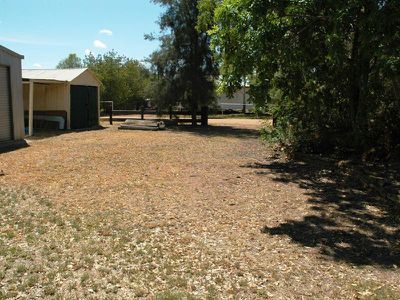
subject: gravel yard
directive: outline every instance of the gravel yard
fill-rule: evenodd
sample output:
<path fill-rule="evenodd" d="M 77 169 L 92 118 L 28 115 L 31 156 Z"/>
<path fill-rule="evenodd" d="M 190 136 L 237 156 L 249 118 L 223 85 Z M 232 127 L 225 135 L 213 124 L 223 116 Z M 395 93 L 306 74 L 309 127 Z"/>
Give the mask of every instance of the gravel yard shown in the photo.
<path fill-rule="evenodd" d="M 336 162 L 312 160 L 297 162 L 287 162 L 277 157 L 258 137 L 259 120 L 210 120 L 211 129 L 169 129 L 165 131 L 117 131 L 117 125 L 96 131 L 74 132 L 28 140 L 30 146 L 16 151 L 0 154 L 0 169 L 6 174 L 0 177 L 0 298 L 125 299 L 139 298 L 166 299 L 400 299 L 400 243 L 399 216 L 385 205 L 386 195 L 398 197 L 397 173 L 386 170 L 367 177 L 383 183 L 383 195 L 355 178 L 362 178 Z"/>

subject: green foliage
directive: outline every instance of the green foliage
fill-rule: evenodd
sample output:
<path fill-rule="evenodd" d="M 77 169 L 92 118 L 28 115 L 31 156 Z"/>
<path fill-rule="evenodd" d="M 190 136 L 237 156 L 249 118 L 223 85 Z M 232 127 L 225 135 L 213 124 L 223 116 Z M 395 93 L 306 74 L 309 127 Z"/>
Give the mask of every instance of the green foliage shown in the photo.
<path fill-rule="evenodd" d="M 207 29 L 211 36 L 216 56 L 221 63 L 221 81 L 226 89 L 236 89 L 240 87 L 244 75 L 251 77 L 251 97 L 257 107 L 268 109 L 273 116 L 276 126 L 267 134 L 295 151 L 329 151 L 339 147 L 364 152 L 374 147 L 382 153 L 390 153 L 399 148 L 400 138 L 400 46 L 400 2 L 396 0 L 364 1 L 327 1 L 309 0 L 305 1 L 223 0 L 201 0 L 199 26 Z"/>
<path fill-rule="evenodd" d="M 102 101 L 114 101 L 114 109 L 139 109 L 147 98 L 152 98 L 153 77 L 148 69 L 137 60 L 129 59 L 121 55 L 114 51 L 109 52 L 99 56 L 88 55 L 82 60 L 74 54 L 70 54 L 68 58 L 60 62 L 59 66 L 65 65 L 68 60 L 68 64 L 72 61 L 71 57 L 75 57 L 73 60 L 80 63 L 80 67 L 87 67 L 93 71 L 102 83 L 100 96 Z"/>
<path fill-rule="evenodd" d="M 75 53 L 71 53 L 68 57 L 59 62 L 59 64 L 55 67 L 58 69 L 63 69 L 82 68 L 83 66 L 82 59 L 78 57 Z"/>
<path fill-rule="evenodd" d="M 152 78 L 151 74 L 139 61 L 130 59 L 120 55 L 114 51 L 109 52 L 96 57 L 92 55 L 87 56 L 84 60 L 85 65 L 95 73 L 102 82 L 102 86 L 101 97 L 103 101 L 114 101 L 114 108 L 119 109 L 139 109 L 143 104 L 146 98 L 150 97 L 149 87 L 151 84 Z"/>
<path fill-rule="evenodd" d="M 150 60 L 158 77 L 157 88 L 158 86 L 158 101 L 159 107 L 165 107 L 175 105 L 179 102 L 188 107 L 195 113 L 200 106 L 208 105 L 214 99 L 214 79 L 217 74 L 217 70 L 210 47 L 210 40 L 209 36 L 205 31 L 197 30 L 197 19 L 199 15 L 199 11 L 197 5 L 199 1 L 185 0 L 154 0 L 155 3 L 165 6 L 166 10 L 159 20 L 162 35 L 158 38 L 161 43 L 160 49 L 152 54 Z"/>

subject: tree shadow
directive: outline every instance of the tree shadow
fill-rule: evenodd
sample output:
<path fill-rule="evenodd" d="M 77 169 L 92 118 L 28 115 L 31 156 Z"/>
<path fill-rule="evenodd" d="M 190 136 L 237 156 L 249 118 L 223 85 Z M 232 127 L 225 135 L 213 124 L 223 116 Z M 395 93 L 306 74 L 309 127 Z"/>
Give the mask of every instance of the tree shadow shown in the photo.
<path fill-rule="evenodd" d="M 253 129 L 233 127 L 234 126 L 212 126 L 210 125 L 206 127 L 197 126 L 195 127 L 188 125 L 178 125 L 180 126 L 168 127 L 168 130 L 172 130 L 178 132 L 185 132 L 201 136 L 212 137 L 224 137 L 247 138 L 259 138 L 260 134 L 259 130 Z"/>
<path fill-rule="evenodd" d="M 305 216 L 300 220 L 289 220 L 275 227 L 265 226 L 262 230 L 265 234 L 287 236 L 300 245 L 318 248 L 321 254 L 336 260 L 358 265 L 374 265 L 386 268 L 400 266 L 400 171 L 399 165 L 365 165 L 348 163 L 343 165 L 336 162 L 314 157 L 310 157 L 294 162 L 282 162 L 278 161 L 261 164 L 251 164 L 246 167 L 257 169 L 257 174 L 261 176 L 272 172 L 278 176 L 273 180 L 284 182 L 293 182 L 306 191 L 311 205 L 311 213 Z"/>

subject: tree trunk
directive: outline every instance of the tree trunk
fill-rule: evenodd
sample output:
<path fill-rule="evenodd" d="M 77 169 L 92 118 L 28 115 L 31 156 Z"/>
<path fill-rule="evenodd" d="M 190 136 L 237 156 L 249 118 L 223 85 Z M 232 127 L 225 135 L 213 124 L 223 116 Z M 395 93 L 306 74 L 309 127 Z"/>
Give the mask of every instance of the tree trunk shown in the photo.
<path fill-rule="evenodd" d="M 352 71 L 350 84 L 351 86 L 351 91 L 350 95 L 351 99 L 351 118 L 353 131 L 356 130 L 363 130 L 366 123 L 366 117 L 364 114 L 367 98 L 368 100 L 369 80 L 371 69 L 371 63 L 372 55 L 368 49 L 368 33 L 369 28 L 364 26 L 360 27 L 360 19 L 364 16 L 368 15 L 371 10 L 367 7 L 362 7 L 354 25 L 355 27 L 351 57 L 351 65 Z"/>
<path fill-rule="evenodd" d="M 191 117 L 192 121 L 192 126 L 196 126 L 197 124 L 197 106 L 195 105 L 192 106 L 192 110 L 191 114 L 192 113 Z"/>
<path fill-rule="evenodd" d="M 191 116 L 192 126 L 196 126 L 197 124 L 197 103 L 196 98 L 195 100 L 192 94 L 191 105 Z"/>
<path fill-rule="evenodd" d="M 350 87 L 350 94 L 351 104 L 350 108 L 351 116 L 351 125 L 353 130 L 355 129 L 356 121 L 358 110 L 360 98 L 360 62 L 359 55 L 360 43 L 359 34 L 360 36 L 359 29 L 359 18 L 358 16 L 354 25 L 355 27 L 351 56 L 351 64 Z"/>

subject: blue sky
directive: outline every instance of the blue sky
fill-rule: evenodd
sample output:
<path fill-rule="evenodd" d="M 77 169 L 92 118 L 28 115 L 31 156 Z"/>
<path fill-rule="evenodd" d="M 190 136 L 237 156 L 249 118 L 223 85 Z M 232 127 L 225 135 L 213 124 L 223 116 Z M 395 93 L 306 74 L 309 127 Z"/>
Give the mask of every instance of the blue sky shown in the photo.
<path fill-rule="evenodd" d="M 155 5 L 149 0 L 53 0 L 0 0 L 0 44 L 25 56 L 23 63 L 23 68 L 54 68 L 58 62 L 70 53 L 74 53 L 83 58 L 90 51 L 96 55 L 114 49 L 119 53 L 131 58 L 142 60 L 158 47 L 158 41 L 151 42 L 144 39 L 144 33 L 157 33 L 159 30 L 156 22 L 162 11 L 160 7 Z"/>

